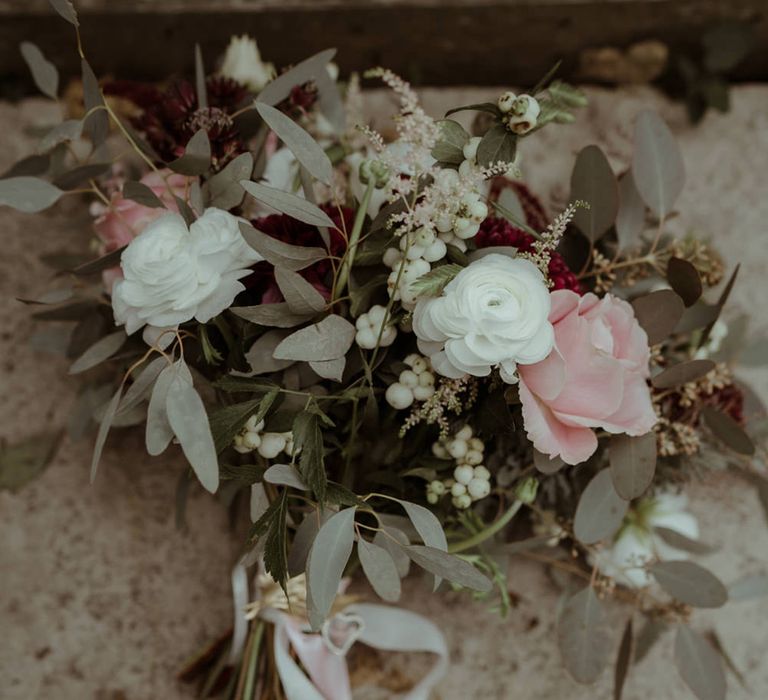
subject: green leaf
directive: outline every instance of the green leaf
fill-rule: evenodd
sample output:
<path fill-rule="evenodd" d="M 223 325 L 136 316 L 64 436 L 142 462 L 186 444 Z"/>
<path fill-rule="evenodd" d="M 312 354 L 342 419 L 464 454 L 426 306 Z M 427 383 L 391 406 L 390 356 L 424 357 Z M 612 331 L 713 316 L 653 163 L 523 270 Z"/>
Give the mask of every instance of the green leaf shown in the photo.
<path fill-rule="evenodd" d="M 285 592 L 288 573 L 287 542 L 288 491 L 284 489 L 274 502 L 276 506 L 265 539 L 263 556 L 265 569 Z"/>
<path fill-rule="evenodd" d="M 87 61 L 83 57 L 81 64 L 83 99 L 86 113 L 90 112 L 89 116 L 84 119 L 83 133 L 87 135 L 96 147 L 100 146 L 105 140 L 109 132 L 109 118 L 104 108 L 104 102 L 97 78 Z"/>
<path fill-rule="evenodd" d="M 309 489 L 302 480 L 295 467 L 289 464 L 273 464 L 264 472 L 263 479 L 265 482 L 278 485 L 289 486 L 296 489 L 305 491 Z"/>
<path fill-rule="evenodd" d="M 453 120 L 446 119 L 437 121 L 440 130 L 440 137 L 431 152 L 432 157 L 442 163 L 455 165 L 459 165 L 465 160 L 463 152 L 464 147 L 470 139 L 470 135 L 466 131 L 459 123 Z"/>
<path fill-rule="evenodd" d="M 245 192 L 239 181 L 251 178 L 254 166 L 253 157 L 250 151 L 239 155 L 229 163 L 220 171 L 208 179 L 204 185 L 203 191 L 209 202 L 209 206 L 226 210 L 230 210 L 242 204 Z"/>
<path fill-rule="evenodd" d="M 61 189 L 37 177 L 25 176 L 19 176 L 0 179 L 0 206 L 7 206 L 25 213 L 37 213 L 53 205 L 64 193 Z"/>
<path fill-rule="evenodd" d="M 69 374 L 78 374 L 94 367 L 106 360 L 116 353 L 125 343 L 127 339 L 125 331 L 121 329 L 100 339 L 86 350 L 69 368 Z"/>
<path fill-rule="evenodd" d="M 402 506 L 411 522 L 424 543 L 426 545 L 439 550 L 447 551 L 447 540 L 442 526 L 438 518 L 428 509 L 420 505 L 409 502 L 404 500 L 396 499 L 398 503 Z"/>
<path fill-rule="evenodd" d="M 319 361 L 310 361 L 309 365 L 317 375 L 323 378 L 338 382 L 342 381 L 344 371 L 346 367 L 346 357 L 342 357 L 331 360 Z"/>
<path fill-rule="evenodd" d="M 665 289 L 656 291 L 633 300 L 632 303 L 638 322 L 648 335 L 648 342 L 651 346 L 659 343 L 668 337 L 675 329 L 682 316 L 685 309 L 682 299 L 672 290 Z"/>
<path fill-rule="evenodd" d="M 620 644 L 615 665 L 614 684 L 614 689 L 613 696 L 614 700 L 621 700 L 626 679 L 633 656 L 633 618 L 630 616 L 625 627 Z"/>
<path fill-rule="evenodd" d="M 272 357 L 275 349 L 289 333 L 288 331 L 276 330 L 272 330 L 265 333 L 256 340 L 245 354 L 245 358 L 249 365 L 252 374 L 256 375 L 268 373 L 282 370 L 294 363 L 290 360 L 277 360 Z"/>
<path fill-rule="evenodd" d="M 703 290 L 700 277 L 694 265 L 688 261 L 677 257 L 671 257 L 668 263 L 667 272 L 667 278 L 672 288 L 683 300 L 686 307 L 692 306 L 701 296 Z"/>
<path fill-rule="evenodd" d="M 643 200 L 658 217 L 664 218 L 670 214 L 685 182 L 685 170 L 681 154 L 672 133 L 664 122 L 655 112 L 644 111 L 638 116 L 635 129 L 635 145 L 632 166 L 632 171 L 635 184 Z"/>
<path fill-rule="evenodd" d="M 325 152 L 309 133 L 282 112 L 268 104 L 257 101 L 254 106 L 266 123 L 285 144 L 297 159 L 314 178 L 330 186 L 333 176 L 333 167 Z"/>
<path fill-rule="evenodd" d="M 619 179 L 619 205 L 616 217 L 615 226 L 619 250 L 626 250 L 635 242 L 644 229 L 645 221 L 645 205 L 635 185 L 631 170 L 629 170 Z"/>
<path fill-rule="evenodd" d="M 674 654 L 675 663 L 682 678 L 699 700 L 725 700 L 726 694 L 726 680 L 720 656 L 704 638 L 686 625 L 679 625 L 675 639 Z"/>
<path fill-rule="evenodd" d="M 695 554 L 707 554 L 713 552 L 714 548 L 709 544 L 696 540 L 691 539 L 675 530 L 663 527 L 654 527 L 653 530 L 666 544 L 673 548 Z"/>
<path fill-rule="evenodd" d="M 705 359 L 696 359 L 682 362 L 671 366 L 652 378 L 652 384 L 655 388 L 664 389 L 676 387 L 696 380 L 703 377 L 716 367 L 713 361 Z"/>
<path fill-rule="evenodd" d="M 493 587 L 492 581 L 469 563 L 458 556 L 450 554 L 441 549 L 425 545 L 410 545 L 403 548 L 406 553 L 414 563 L 439 578 L 444 578 L 454 583 L 479 592 L 489 592 Z"/>
<path fill-rule="evenodd" d="M 58 91 L 59 81 L 59 76 L 56 67 L 46 59 L 42 52 L 35 44 L 26 41 L 21 43 L 20 48 L 21 53 L 30 70 L 34 81 L 39 90 L 45 95 L 50 98 L 56 100 Z"/>
<path fill-rule="evenodd" d="M 305 572 L 307 560 L 309 553 L 320 527 L 325 523 L 332 512 L 325 509 L 309 511 L 304 517 L 293 536 L 288 556 L 288 572 L 291 577 L 299 575 Z"/>
<path fill-rule="evenodd" d="M 166 396 L 166 411 L 168 421 L 181 446 L 183 453 L 192 467 L 198 479 L 205 489 L 212 493 L 218 489 L 219 477 L 217 454 L 207 414 L 202 400 L 194 387 L 190 377 L 185 376 L 184 372 L 180 371 L 175 374 L 169 385 Z"/>
<path fill-rule="evenodd" d="M 540 472 L 547 475 L 551 475 L 561 470 L 565 465 L 564 461 L 559 457 L 552 458 L 534 449 L 533 454 L 534 467 Z"/>
<path fill-rule="evenodd" d="M 245 307 L 230 307 L 230 311 L 237 316 L 257 325 L 280 328 L 291 328 L 303 324 L 315 317 L 316 313 L 308 314 L 294 314 L 285 301 L 280 303 L 264 304 Z"/>
<path fill-rule="evenodd" d="M 720 607 L 726 603 L 728 598 L 727 590 L 720 580 L 712 573 L 699 565 L 689 561 L 664 561 L 652 565 L 649 570 L 664 591 L 677 600 L 691 606 L 705 608 L 715 608 Z"/>
<path fill-rule="evenodd" d="M 296 314 L 303 315 L 310 315 L 319 313 L 326 307 L 326 301 L 322 294 L 309 282 L 297 273 L 280 267 L 275 267 L 275 277 L 277 284 L 291 311 Z"/>
<path fill-rule="evenodd" d="M 484 103 L 476 103 L 451 109 L 445 113 L 445 118 L 455 113 L 463 111 L 480 111 L 494 115 L 497 119 L 501 119 L 502 115 L 501 111 L 495 103 L 488 102 Z"/>
<path fill-rule="evenodd" d="M 755 446 L 750 438 L 733 418 L 725 413 L 711 406 L 706 406 L 701 410 L 701 415 L 705 424 L 714 435 L 727 446 L 736 452 L 746 456 L 752 456 L 755 452 Z"/>
<path fill-rule="evenodd" d="M 156 456 L 162 453 L 168 446 L 173 438 L 173 431 L 168 420 L 166 406 L 166 401 L 169 387 L 178 370 L 178 364 L 165 367 L 159 374 L 152 390 L 148 407 L 145 434 L 145 440 L 147 451 L 151 456 Z"/>
<path fill-rule="evenodd" d="M 258 183 L 244 179 L 239 182 L 247 193 L 251 195 L 258 201 L 278 211 L 300 221 L 311 225 L 335 228 L 335 224 L 327 214 L 317 206 L 306 200 L 296 195 Z"/>
<path fill-rule="evenodd" d="M 157 196 L 153 190 L 143 183 L 136 181 L 126 181 L 123 186 L 122 191 L 123 198 L 131 200 L 146 207 L 155 208 L 164 208 L 165 206 L 161 199 Z"/>
<path fill-rule="evenodd" d="M 609 448 L 610 469 L 613 485 L 618 495 L 626 500 L 631 500 L 640 496 L 648 489 L 652 482 L 656 467 L 657 454 L 656 433 L 652 431 L 644 435 L 636 437 L 623 434 L 612 435 Z"/>
<path fill-rule="evenodd" d="M 189 176 L 196 176 L 205 174 L 211 168 L 211 148 L 208 135 L 206 129 L 200 129 L 191 137 L 185 148 L 184 154 L 167 165 L 174 172 Z"/>
<path fill-rule="evenodd" d="M 294 441 L 294 450 L 299 456 L 299 467 L 302 478 L 310 490 L 314 492 L 319 502 L 323 503 L 326 497 L 327 479 L 324 462 L 324 449 L 322 433 L 319 422 L 319 416 L 313 412 L 305 411 L 298 414 L 294 420 L 292 428 Z"/>
<path fill-rule="evenodd" d="M 401 593 L 401 584 L 396 564 L 388 550 L 372 542 L 367 542 L 362 537 L 358 539 L 357 548 L 358 556 L 364 573 L 377 595 L 387 602 L 395 602 L 399 600 Z"/>
<path fill-rule="evenodd" d="M 88 163 L 77 167 L 57 175 L 53 181 L 54 185 L 65 190 L 69 190 L 79 186 L 85 181 L 99 177 L 110 171 L 111 163 Z"/>
<path fill-rule="evenodd" d="M 439 266 L 410 283 L 410 288 L 413 293 L 420 296 L 440 296 L 448 283 L 461 272 L 463 268 L 459 264 L 453 263 Z"/>
<path fill-rule="evenodd" d="M 123 252 L 127 246 L 123 246 L 99 258 L 82 264 L 69 271 L 76 276 L 85 276 L 98 273 L 115 266 L 119 264 Z"/>
<path fill-rule="evenodd" d="M 734 269 L 728 281 L 722 291 L 715 306 L 715 313 L 712 319 L 703 332 L 699 341 L 698 347 L 701 348 L 707 343 L 711 332 L 731 293 L 740 270 L 740 262 Z"/>
<path fill-rule="evenodd" d="M 512 164 L 515 160 L 517 141 L 517 137 L 512 133 L 502 124 L 496 124 L 488 130 L 482 138 L 477 150 L 477 163 L 482 167 L 488 167 L 500 162 Z"/>
<path fill-rule="evenodd" d="M 604 153 L 598 146 L 590 145 L 581 150 L 577 157 L 571 177 L 571 201 L 585 201 L 590 207 L 578 207 L 572 220 L 582 233 L 592 242 L 599 240 L 613 225 L 616 220 L 619 207 L 619 193 L 617 179 Z"/>
<path fill-rule="evenodd" d="M 621 498 L 614 487 L 610 469 L 603 469 L 594 476 L 581 495 L 576 511 L 574 522 L 574 533 L 577 539 L 584 544 L 593 544 L 601 540 L 612 537 L 619 529 L 628 508 L 628 502 Z"/>
<path fill-rule="evenodd" d="M 563 609 L 558 622 L 558 643 L 565 668 L 577 682 L 588 684 L 595 682 L 602 673 L 609 660 L 612 647 L 612 640 L 607 628 L 607 621 L 600 602 L 590 585 L 569 599 Z"/>
<path fill-rule="evenodd" d="M 211 413 L 210 418 L 210 425 L 214 440 L 217 455 L 232 444 L 236 434 L 240 431 L 251 416 L 255 414 L 257 423 L 264 419 L 279 393 L 279 388 L 275 387 L 269 391 L 260 398 L 223 407 Z"/>
<path fill-rule="evenodd" d="M 309 621 L 313 630 L 318 630 L 329 613 L 336 596 L 339 584 L 354 545 L 354 518 L 356 509 L 351 507 L 342 510 L 331 517 L 320 529 L 313 543 L 307 562 L 307 600 Z"/>
<path fill-rule="evenodd" d="M 58 14 L 68 22 L 76 27 L 79 27 L 79 23 L 77 14 L 71 1 L 69 0 L 49 0 L 51 6 Z"/>
<path fill-rule="evenodd" d="M 404 550 L 404 547 L 410 544 L 408 537 L 399 529 L 395 527 L 382 524 L 382 531 L 376 533 L 373 542 L 386 550 L 390 555 L 395 563 L 398 575 L 403 578 L 408 575 L 410 567 L 410 558 Z"/>
<path fill-rule="evenodd" d="M 195 44 L 194 54 L 195 70 L 195 86 L 198 105 L 198 109 L 207 109 L 209 105 L 206 87 L 205 71 L 201 49 L 199 44 Z"/>
<path fill-rule="evenodd" d="M 125 393 L 117 413 L 118 416 L 126 414 L 149 396 L 154 383 L 162 370 L 166 367 L 168 362 L 165 357 L 160 356 L 154 359 L 143 367 L 141 371 Z"/>
<path fill-rule="evenodd" d="M 336 54 L 336 49 L 326 49 L 297 64 L 269 83 L 259 94 L 257 98 L 258 102 L 274 106 L 286 99 L 290 94 L 293 87 L 305 84 L 310 81 L 316 80 L 326 72 L 326 67 Z"/>
<path fill-rule="evenodd" d="M 294 332 L 280 343 L 274 351 L 274 358 L 279 359 L 301 361 L 321 361 L 338 359 L 344 356 L 351 346 L 355 336 L 355 327 L 348 321 L 339 315 L 331 314 L 319 322 Z"/>
<path fill-rule="evenodd" d="M 7 490 L 16 492 L 41 474 L 51 462 L 58 448 L 61 436 L 60 432 L 51 433 L 41 432 L 31 436 L 23 441 L 12 445 L 0 444 L 0 490 Z"/>
<path fill-rule="evenodd" d="M 265 260 L 275 266 L 294 271 L 298 271 L 328 257 L 327 252 L 321 248 L 297 246 L 285 243 L 266 234 L 254 228 L 245 222 L 240 222 L 240 229 L 244 239 L 255 250 L 263 256 Z"/>
<path fill-rule="evenodd" d="M 117 410 L 122 394 L 122 384 L 117 390 L 108 403 L 99 427 L 93 453 L 90 470 L 90 483 L 94 482 L 101 457 L 108 433 Z"/>

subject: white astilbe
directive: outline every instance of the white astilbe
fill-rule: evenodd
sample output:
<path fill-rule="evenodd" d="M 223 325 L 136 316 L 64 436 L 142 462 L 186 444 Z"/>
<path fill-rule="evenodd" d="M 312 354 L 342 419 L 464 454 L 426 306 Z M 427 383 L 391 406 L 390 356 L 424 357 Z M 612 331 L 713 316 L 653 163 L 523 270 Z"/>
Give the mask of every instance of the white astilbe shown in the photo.
<path fill-rule="evenodd" d="M 585 206 L 580 200 L 568 205 L 564 211 L 560 213 L 544 232 L 540 233 L 538 239 L 533 242 L 531 252 L 520 253 L 518 257 L 526 258 L 535 264 L 542 271 L 550 286 L 554 283 L 547 277 L 552 252 L 556 250 L 559 243 L 573 217 L 578 206 Z"/>

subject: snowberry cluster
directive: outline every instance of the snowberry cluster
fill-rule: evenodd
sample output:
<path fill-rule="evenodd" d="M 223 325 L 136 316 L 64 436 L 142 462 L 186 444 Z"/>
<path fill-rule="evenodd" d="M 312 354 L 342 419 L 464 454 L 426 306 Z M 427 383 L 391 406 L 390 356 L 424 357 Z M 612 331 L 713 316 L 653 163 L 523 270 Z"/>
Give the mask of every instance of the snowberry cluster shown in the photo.
<path fill-rule="evenodd" d="M 293 454 L 294 446 L 293 433 L 289 431 L 284 433 L 262 432 L 265 424 L 263 420 L 257 423 L 256 416 L 251 416 L 243 428 L 234 438 L 234 449 L 241 454 L 249 453 L 255 450 L 263 457 L 267 459 L 274 459 L 282 452 L 289 456 Z"/>
<path fill-rule="evenodd" d="M 440 171 L 438 175 L 438 184 L 442 190 L 456 189 L 456 196 L 449 199 L 451 205 L 439 212 L 435 222 L 439 237 L 444 243 L 454 245 L 463 251 L 467 248 L 466 240 L 472 238 L 478 231 L 481 223 L 488 216 L 488 209 L 480 193 L 475 190 L 466 191 L 465 179 L 471 166 L 465 166 L 465 172 L 461 174 L 455 170 L 446 168 Z M 466 152 L 476 158 L 477 146 L 471 139 Z"/>
<path fill-rule="evenodd" d="M 410 368 L 401 372 L 398 381 L 389 386 L 385 394 L 386 401 L 394 408 L 400 410 L 407 408 L 415 401 L 424 401 L 430 398 L 435 392 L 435 377 L 428 359 L 415 353 L 406 357 L 404 361 Z"/>
<path fill-rule="evenodd" d="M 453 458 L 456 462 L 452 478 L 444 480 L 434 480 L 427 485 L 427 501 L 432 504 L 437 503 L 441 496 L 449 491 L 455 508 L 466 509 L 474 502 L 488 496 L 491 490 L 489 470 L 482 464 L 484 457 L 484 445 L 480 439 L 474 436 L 470 425 L 466 425 L 454 435 L 433 444 L 432 453 L 440 459 Z"/>
<path fill-rule="evenodd" d="M 411 309 L 415 306 L 417 295 L 411 288 L 411 283 L 431 270 L 431 263 L 422 257 L 414 260 L 405 259 L 401 251 L 395 248 L 390 248 L 385 251 L 383 258 L 383 263 L 392 269 L 387 282 L 389 294 L 396 300 L 400 301 L 404 308 Z"/>
<path fill-rule="evenodd" d="M 540 113 L 540 105 L 535 98 L 527 94 L 517 95 L 512 92 L 505 92 L 498 99 L 497 105 L 503 114 L 503 121 L 509 130 L 520 135 L 527 133 L 535 127 Z"/>
<path fill-rule="evenodd" d="M 386 308 L 380 305 L 374 305 L 367 312 L 360 315 L 356 320 L 356 333 L 355 340 L 359 347 L 366 349 L 372 349 L 376 347 L 377 343 L 381 347 L 387 347 L 393 343 L 397 334 L 397 328 L 392 325 L 384 325 L 387 317 Z"/>

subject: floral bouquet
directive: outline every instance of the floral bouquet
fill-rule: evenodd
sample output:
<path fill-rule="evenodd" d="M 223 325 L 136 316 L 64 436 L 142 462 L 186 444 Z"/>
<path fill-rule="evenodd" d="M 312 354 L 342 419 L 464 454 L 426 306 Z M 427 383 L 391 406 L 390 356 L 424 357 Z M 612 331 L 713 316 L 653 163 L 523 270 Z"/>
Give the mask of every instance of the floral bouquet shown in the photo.
<path fill-rule="evenodd" d="M 262 60 L 252 39 L 235 38 L 215 71 L 207 72 L 198 47 L 195 76 L 158 85 L 95 77 L 79 38 L 77 14 L 68 0 L 50 2 L 72 28 L 82 60 L 82 82 L 65 93 L 66 118 L 43 135 L 37 152 L 0 178 L 0 204 L 34 214 L 73 194 L 91 203 L 96 259 L 59 263 L 52 289 L 31 301 L 37 317 L 64 326 L 71 373 L 86 378 L 73 411 L 73 426 L 97 425 L 91 480 L 111 428 L 144 424 L 148 455 L 179 449 L 188 464 L 179 484 L 178 508 L 191 488 L 220 493 L 237 521 L 251 523 L 232 576 L 236 615 L 233 627 L 183 669 L 182 678 L 199 682 L 201 697 L 345 699 L 354 688 L 345 656 L 356 641 L 383 650 L 428 651 L 438 656 L 435 666 L 405 697 L 426 698 L 447 668 L 447 649 L 438 627 L 417 614 L 360 599 L 399 600 L 402 579 L 421 570 L 437 592 L 450 586 L 505 614 L 511 605 L 506 576 L 515 556 L 538 560 L 564 589 L 557 639 L 565 667 L 578 682 L 593 683 L 613 660 L 618 698 L 629 670 L 666 628 L 674 628 L 674 659 L 685 682 L 701 700 L 725 697 L 724 653 L 716 636 L 697 633 L 694 609 L 723 606 L 730 592 L 715 575 L 688 558 L 707 549 L 687 508 L 686 486 L 712 468 L 731 467 L 766 493 L 764 449 L 755 447 L 765 412 L 733 375 L 734 341 L 719 318 L 736 278 L 735 270 L 715 300 L 703 298 L 726 274 L 716 251 L 694 235 L 673 236 L 668 225 L 684 181 L 684 165 L 669 129 L 653 112 L 639 115 L 631 168 L 617 175 L 598 146 L 581 149 L 570 177 L 570 201 L 552 219 L 523 182 L 518 144 L 543 129 L 563 128 L 586 102 L 582 92 L 549 75 L 525 93 L 504 92 L 493 102 L 458 107 L 437 120 L 424 112 L 412 87 L 386 69 L 371 69 L 361 77 L 384 82 L 400 102 L 391 128 L 381 134 L 365 121 L 360 76 L 339 83 L 329 49 L 279 72 Z M 33 43 L 20 46 L 39 89 L 59 100 L 58 71 Z M 452 115 L 465 110 L 475 113 L 470 132 Z M 623 633 L 608 624 L 623 612 Z M 355 575 L 371 584 L 350 589 Z"/>

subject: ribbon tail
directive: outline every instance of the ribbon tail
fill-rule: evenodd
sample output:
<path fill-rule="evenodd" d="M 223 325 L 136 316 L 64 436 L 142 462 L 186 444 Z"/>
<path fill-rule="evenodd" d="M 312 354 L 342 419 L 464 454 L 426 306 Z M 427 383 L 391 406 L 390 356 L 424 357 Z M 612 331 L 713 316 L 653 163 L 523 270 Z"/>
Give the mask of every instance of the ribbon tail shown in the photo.
<path fill-rule="evenodd" d="M 231 579 L 234 613 L 233 633 L 229 656 L 229 665 L 235 665 L 240 659 L 244 648 L 248 630 L 248 621 L 245 616 L 245 610 L 249 596 L 249 588 L 247 572 L 244 563 L 240 560 L 232 570 Z"/>

